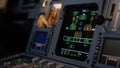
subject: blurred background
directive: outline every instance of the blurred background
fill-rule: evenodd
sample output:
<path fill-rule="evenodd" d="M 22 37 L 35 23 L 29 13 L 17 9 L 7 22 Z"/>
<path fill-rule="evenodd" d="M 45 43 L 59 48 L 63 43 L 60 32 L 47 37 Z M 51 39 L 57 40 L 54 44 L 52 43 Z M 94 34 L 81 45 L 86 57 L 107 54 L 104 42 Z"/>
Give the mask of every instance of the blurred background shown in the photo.
<path fill-rule="evenodd" d="M 25 51 L 27 44 L 28 39 L 29 37 L 33 22 L 34 22 L 35 14 L 34 14 L 36 10 L 36 4 L 41 2 L 38 0 L 0 0 L 0 57 L 3 57 L 4 54 L 4 56 L 14 53 L 12 54 Z"/>

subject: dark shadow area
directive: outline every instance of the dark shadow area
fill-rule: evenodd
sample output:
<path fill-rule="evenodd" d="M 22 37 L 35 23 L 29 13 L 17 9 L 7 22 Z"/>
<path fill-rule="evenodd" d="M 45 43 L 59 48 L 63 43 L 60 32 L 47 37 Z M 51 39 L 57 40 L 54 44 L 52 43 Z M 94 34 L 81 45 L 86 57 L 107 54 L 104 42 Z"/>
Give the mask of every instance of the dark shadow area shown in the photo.
<path fill-rule="evenodd" d="M 33 19 L 27 19 L 28 13 L 14 13 L 14 7 L 15 9 L 18 3 L 18 0 L 8 0 L 7 7 L 5 11 L 1 10 L 0 11 L 0 57 L 6 56 L 12 54 L 19 52 L 24 52 L 26 49 L 28 40 L 30 33 L 32 27 Z M 19 24 L 15 21 L 21 22 L 21 20 L 23 24 L 20 24 L 19 22 Z"/>

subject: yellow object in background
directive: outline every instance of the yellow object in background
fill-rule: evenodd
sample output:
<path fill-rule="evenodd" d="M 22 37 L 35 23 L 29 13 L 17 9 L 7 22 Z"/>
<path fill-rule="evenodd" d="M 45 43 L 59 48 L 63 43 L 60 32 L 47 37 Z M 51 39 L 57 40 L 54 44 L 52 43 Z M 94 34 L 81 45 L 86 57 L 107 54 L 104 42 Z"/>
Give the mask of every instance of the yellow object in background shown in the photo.
<path fill-rule="evenodd" d="M 47 14 L 42 13 L 44 14 L 40 14 L 39 18 L 38 16 L 37 27 L 40 28 L 43 26 L 44 26 L 48 28 L 53 26 L 58 22 L 59 18 L 60 8 L 61 10 L 62 4 L 60 3 L 54 3 L 50 9 L 49 10 Z M 44 0 L 43 7 L 45 7 L 45 3 L 46 4 L 48 0 Z"/>
<path fill-rule="evenodd" d="M 48 26 L 46 19 L 44 14 L 42 14 L 38 17 L 37 26 L 39 28 L 43 26 L 43 25 Z"/>

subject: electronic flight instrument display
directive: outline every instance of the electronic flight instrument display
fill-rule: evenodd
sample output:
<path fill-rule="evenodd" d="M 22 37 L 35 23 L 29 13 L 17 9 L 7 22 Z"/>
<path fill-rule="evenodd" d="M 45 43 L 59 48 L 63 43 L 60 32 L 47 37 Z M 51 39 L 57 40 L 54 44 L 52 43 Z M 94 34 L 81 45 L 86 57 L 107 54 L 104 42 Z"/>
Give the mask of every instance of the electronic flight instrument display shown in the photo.
<path fill-rule="evenodd" d="M 104 40 L 102 42 L 101 40 L 100 49 L 99 48 L 100 52 L 99 51 L 98 56 L 96 64 L 94 65 L 95 67 L 93 68 L 120 68 L 120 52 L 119 54 L 120 50 L 120 33 L 110 32 L 104 32 L 106 33 L 102 33 L 101 38 L 102 39 Z"/>
<path fill-rule="evenodd" d="M 92 41 L 94 40 L 92 40 L 95 29 L 95 25 L 94 21 L 95 17 L 97 14 L 98 7 L 97 4 L 93 3 L 92 4 L 88 4 L 72 5 L 67 5 L 65 8 L 64 16 L 61 28 L 57 42 L 57 45 L 55 50 L 55 54 L 58 56 L 64 57 L 77 60 L 82 61 L 88 60 L 87 59 L 89 55 L 89 51 L 91 46 L 92 46 Z"/>
<path fill-rule="evenodd" d="M 44 31 L 37 31 L 34 36 L 33 39 L 35 40 L 30 44 L 32 44 L 30 49 L 33 51 L 36 51 L 44 54 L 45 51 L 47 46 L 47 40 L 46 42 L 48 33 Z"/>
<path fill-rule="evenodd" d="M 120 52 L 119 54 L 120 50 L 120 34 L 118 33 L 111 33 L 107 34 L 107 32 L 105 36 L 103 36 L 104 39 L 103 44 L 102 51 L 100 55 L 100 57 L 98 61 L 99 63 L 104 65 L 113 67 L 118 68 L 120 68 Z M 106 66 L 106 68 L 107 68 L 107 67 Z"/>

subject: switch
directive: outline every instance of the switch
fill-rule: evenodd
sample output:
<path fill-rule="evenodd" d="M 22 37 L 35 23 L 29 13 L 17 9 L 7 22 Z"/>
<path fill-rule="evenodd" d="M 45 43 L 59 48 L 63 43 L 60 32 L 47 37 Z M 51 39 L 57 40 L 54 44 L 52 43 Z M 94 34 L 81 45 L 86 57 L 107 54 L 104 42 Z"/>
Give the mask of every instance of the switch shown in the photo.
<path fill-rule="evenodd" d="M 42 60 L 40 61 L 39 62 L 39 66 L 38 67 L 42 68 L 47 64 L 47 60 Z"/>
<path fill-rule="evenodd" d="M 56 68 L 56 63 L 54 62 L 50 62 L 49 63 L 48 62 L 46 66 L 48 67 L 46 68 Z"/>
<path fill-rule="evenodd" d="M 56 68 L 65 68 L 65 65 L 61 64 L 62 65 L 57 65 Z"/>
<path fill-rule="evenodd" d="M 33 65 L 39 62 L 40 59 L 37 57 L 32 59 L 32 63 Z"/>

